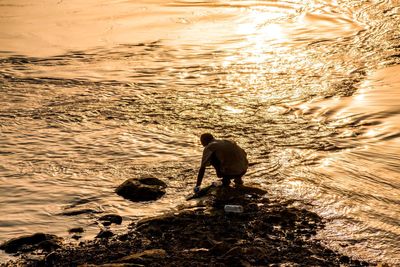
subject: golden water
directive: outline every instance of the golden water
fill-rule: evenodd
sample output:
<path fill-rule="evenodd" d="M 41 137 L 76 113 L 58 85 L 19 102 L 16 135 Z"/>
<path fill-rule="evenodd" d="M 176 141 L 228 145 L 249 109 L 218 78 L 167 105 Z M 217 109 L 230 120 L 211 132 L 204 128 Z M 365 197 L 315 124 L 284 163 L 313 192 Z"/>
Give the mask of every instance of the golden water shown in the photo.
<path fill-rule="evenodd" d="M 317 236 L 330 246 L 358 258 L 400 265 L 399 251 L 400 139 L 400 80 L 400 5 L 399 1 L 236 1 L 220 0 L 198 1 L 151 0 L 77 1 L 14 1 L 2 0 L 0 7 L 0 242 L 18 235 L 41 231 L 53 233 L 68 238 L 67 229 L 80 225 L 89 230 L 84 237 L 89 238 L 98 231 L 95 220 L 102 213 L 86 213 L 72 217 L 60 215 L 64 211 L 90 209 L 96 212 L 121 214 L 128 220 L 165 212 L 185 203 L 184 197 L 192 191 L 201 154 L 198 135 L 206 131 L 224 138 L 233 138 L 245 148 L 253 165 L 244 179 L 248 182 L 266 188 L 274 198 L 295 199 L 327 218 L 327 228 Z M 158 176 L 168 183 L 167 195 L 159 201 L 139 204 L 126 201 L 114 193 L 114 188 L 129 177 Z M 204 183 L 213 181 L 213 172 L 208 171 Z"/>

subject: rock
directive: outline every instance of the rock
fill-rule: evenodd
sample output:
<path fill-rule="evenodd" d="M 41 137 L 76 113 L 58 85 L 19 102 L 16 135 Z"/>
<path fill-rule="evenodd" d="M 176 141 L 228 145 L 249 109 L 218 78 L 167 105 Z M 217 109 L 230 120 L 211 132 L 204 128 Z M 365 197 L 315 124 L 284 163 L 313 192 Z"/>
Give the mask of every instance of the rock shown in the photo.
<path fill-rule="evenodd" d="M 266 248 L 253 246 L 252 247 L 246 248 L 244 251 L 244 253 L 245 255 L 254 259 L 260 260 L 268 257 L 268 252 Z"/>
<path fill-rule="evenodd" d="M 162 249 L 150 249 L 139 253 L 135 253 L 117 260 L 116 262 L 121 263 L 129 263 L 144 264 L 152 262 L 156 260 L 164 259 L 167 255 L 166 251 Z"/>
<path fill-rule="evenodd" d="M 37 233 L 32 235 L 27 235 L 11 239 L 7 241 L 0 245 L 0 249 L 5 251 L 7 253 L 15 253 L 21 251 L 33 251 L 37 249 L 42 249 L 48 251 L 58 248 L 61 241 L 61 239 L 55 235 L 41 233 Z"/>
<path fill-rule="evenodd" d="M 70 233 L 83 233 L 84 231 L 85 230 L 81 227 L 75 227 L 77 228 L 72 228 L 67 231 Z"/>
<path fill-rule="evenodd" d="M 210 185 L 200 189 L 200 191 L 196 193 L 190 195 L 186 197 L 186 200 L 191 200 L 196 198 L 200 198 L 206 196 L 210 191 L 214 189 L 215 191 L 216 185 L 212 184 Z"/>
<path fill-rule="evenodd" d="M 340 260 L 340 263 L 347 264 L 350 262 L 350 258 L 348 256 L 342 255 L 344 256 L 341 256 L 339 260 Z"/>
<path fill-rule="evenodd" d="M 54 252 L 49 253 L 45 258 L 44 261 L 44 266 L 55 266 L 59 260 L 60 257 Z"/>
<path fill-rule="evenodd" d="M 234 247 L 230 249 L 221 257 L 226 258 L 230 256 L 241 255 L 242 255 L 244 251 L 245 250 L 238 246 Z"/>
<path fill-rule="evenodd" d="M 120 225 L 122 222 L 122 217 L 120 215 L 112 214 L 108 214 L 103 216 L 98 219 L 104 226 L 108 226 L 114 223 Z"/>
<path fill-rule="evenodd" d="M 67 231 L 71 234 L 72 234 L 71 238 L 75 240 L 78 240 L 83 237 L 82 236 L 81 234 L 85 231 L 84 230 L 82 227 L 75 227 L 77 228 L 72 228 Z"/>
<path fill-rule="evenodd" d="M 161 197 L 166 193 L 165 188 L 168 186 L 164 182 L 156 178 L 139 178 L 137 179 L 133 178 L 127 180 L 123 183 L 116 189 L 116 193 L 121 196 L 132 201 L 147 201 L 159 199 Z"/>
<path fill-rule="evenodd" d="M 108 230 L 102 230 L 97 234 L 96 238 L 109 238 L 115 235 L 114 234 L 114 233 Z"/>
<path fill-rule="evenodd" d="M 50 239 L 52 240 L 46 240 L 42 242 L 39 243 L 37 248 L 46 251 L 51 252 L 49 251 L 54 251 L 54 250 L 59 248 L 61 247 L 59 241 Z"/>
<path fill-rule="evenodd" d="M 71 238 L 75 240 L 78 240 L 83 237 L 79 235 L 73 235 Z"/>

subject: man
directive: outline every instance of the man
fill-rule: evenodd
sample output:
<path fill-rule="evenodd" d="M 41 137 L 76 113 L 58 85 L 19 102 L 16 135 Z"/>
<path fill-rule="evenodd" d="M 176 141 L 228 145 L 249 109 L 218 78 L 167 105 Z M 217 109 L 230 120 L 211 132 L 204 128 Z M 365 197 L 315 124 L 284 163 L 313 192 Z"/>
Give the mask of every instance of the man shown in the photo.
<path fill-rule="evenodd" d="M 234 142 L 227 140 L 219 140 L 214 138 L 212 134 L 206 133 L 201 135 L 200 140 L 204 148 L 201 165 L 198 173 L 197 182 L 193 192 L 197 193 L 200 189 L 201 184 L 207 166 L 211 165 L 215 168 L 217 176 L 222 179 L 223 186 L 229 186 L 231 178 L 233 179 L 237 187 L 243 184 L 242 177 L 246 172 L 248 167 L 248 161 L 246 157 L 247 153 Z"/>

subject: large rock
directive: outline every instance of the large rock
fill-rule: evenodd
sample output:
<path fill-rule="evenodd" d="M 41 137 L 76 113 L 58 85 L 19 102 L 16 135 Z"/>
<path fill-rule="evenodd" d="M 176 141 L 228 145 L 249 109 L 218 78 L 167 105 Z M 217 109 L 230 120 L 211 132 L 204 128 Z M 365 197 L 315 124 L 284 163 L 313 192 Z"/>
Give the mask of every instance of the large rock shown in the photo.
<path fill-rule="evenodd" d="M 48 251 L 54 250 L 59 247 L 61 242 L 61 238 L 60 238 L 55 235 L 41 233 L 37 233 L 32 235 L 27 235 L 11 239 L 7 241 L 0 245 L 0 249 L 5 251 L 7 253 L 15 253 L 21 251 L 27 252 L 29 251 L 33 251 L 37 249 L 42 249 Z"/>
<path fill-rule="evenodd" d="M 147 201 L 159 199 L 161 197 L 166 193 L 165 188 L 168 186 L 164 182 L 156 178 L 133 178 L 127 180 L 123 183 L 116 189 L 116 193 L 121 196 L 132 201 Z"/>

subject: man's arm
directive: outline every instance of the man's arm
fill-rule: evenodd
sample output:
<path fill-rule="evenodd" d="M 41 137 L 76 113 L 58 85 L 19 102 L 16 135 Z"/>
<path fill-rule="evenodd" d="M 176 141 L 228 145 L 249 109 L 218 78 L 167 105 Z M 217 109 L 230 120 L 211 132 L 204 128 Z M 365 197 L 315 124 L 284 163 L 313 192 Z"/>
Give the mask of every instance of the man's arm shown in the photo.
<path fill-rule="evenodd" d="M 213 151 L 211 146 L 209 144 L 203 151 L 203 153 L 201 165 L 198 173 L 196 185 L 194 190 L 195 192 L 199 190 L 205 173 L 206 167 L 206 166 L 210 165 L 210 159 L 212 155 Z"/>
<path fill-rule="evenodd" d="M 204 176 L 206 167 L 205 166 L 201 166 L 199 169 L 199 170 L 197 178 L 196 187 L 200 187 L 200 186 L 202 182 L 202 180 Z"/>

